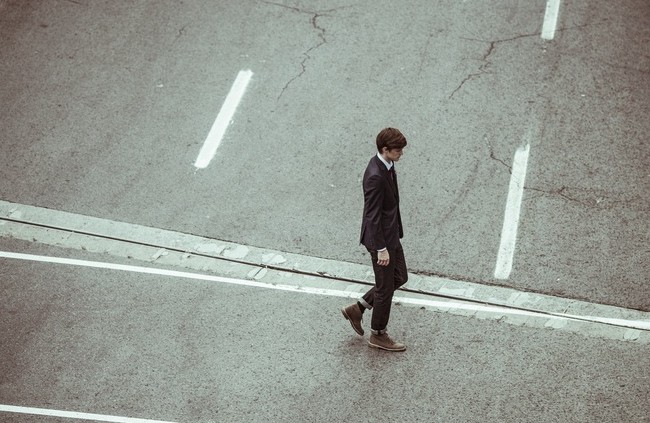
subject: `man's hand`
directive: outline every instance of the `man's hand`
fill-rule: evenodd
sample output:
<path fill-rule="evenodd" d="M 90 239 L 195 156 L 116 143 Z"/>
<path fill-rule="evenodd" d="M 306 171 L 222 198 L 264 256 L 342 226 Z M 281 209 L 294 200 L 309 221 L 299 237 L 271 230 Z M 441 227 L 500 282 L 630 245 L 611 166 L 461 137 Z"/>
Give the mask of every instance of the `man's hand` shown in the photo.
<path fill-rule="evenodd" d="M 381 266 L 386 266 L 389 264 L 390 258 L 388 250 L 387 249 L 382 251 L 378 251 L 378 259 L 377 263 Z"/>

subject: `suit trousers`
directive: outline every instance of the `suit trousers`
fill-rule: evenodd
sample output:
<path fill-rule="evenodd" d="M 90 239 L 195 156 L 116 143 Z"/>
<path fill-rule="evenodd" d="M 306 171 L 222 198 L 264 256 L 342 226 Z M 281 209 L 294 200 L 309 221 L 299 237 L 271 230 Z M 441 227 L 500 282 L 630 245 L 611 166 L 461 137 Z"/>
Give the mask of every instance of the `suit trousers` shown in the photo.
<path fill-rule="evenodd" d="M 403 250 L 401 244 L 396 250 L 388 249 L 390 258 L 388 266 L 381 266 L 377 264 L 378 254 L 376 250 L 369 250 L 371 255 L 373 268 L 375 279 L 375 286 L 364 295 L 360 301 L 366 308 L 373 309 L 371 323 L 371 329 L 379 333 L 383 333 L 386 329 L 389 319 L 393 295 L 394 291 L 406 283 L 408 279 L 406 264 Z"/>

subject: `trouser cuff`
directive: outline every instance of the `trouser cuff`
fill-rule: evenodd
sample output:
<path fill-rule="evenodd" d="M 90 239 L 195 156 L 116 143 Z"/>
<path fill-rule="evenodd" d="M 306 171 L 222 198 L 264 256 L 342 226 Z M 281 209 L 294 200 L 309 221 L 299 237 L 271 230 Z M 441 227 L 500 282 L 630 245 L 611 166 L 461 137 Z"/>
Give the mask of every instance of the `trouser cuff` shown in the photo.
<path fill-rule="evenodd" d="M 387 333 L 387 330 L 385 329 L 379 330 L 371 329 L 371 333 L 374 335 L 382 335 Z"/>
<path fill-rule="evenodd" d="M 363 305 L 366 309 L 371 309 L 373 308 L 372 305 L 368 304 L 363 298 L 362 296 L 358 301 L 359 301 L 359 303 Z"/>

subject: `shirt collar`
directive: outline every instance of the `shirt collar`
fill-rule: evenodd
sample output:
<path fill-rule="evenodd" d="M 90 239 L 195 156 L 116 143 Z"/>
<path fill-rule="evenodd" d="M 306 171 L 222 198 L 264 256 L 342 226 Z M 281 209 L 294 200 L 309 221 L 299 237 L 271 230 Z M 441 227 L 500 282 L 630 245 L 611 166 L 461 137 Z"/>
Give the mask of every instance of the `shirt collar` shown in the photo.
<path fill-rule="evenodd" d="M 386 167 L 388 171 L 389 170 L 393 167 L 394 163 L 391 161 L 390 163 L 385 160 L 381 154 L 377 153 L 377 157 L 383 162 Z"/>

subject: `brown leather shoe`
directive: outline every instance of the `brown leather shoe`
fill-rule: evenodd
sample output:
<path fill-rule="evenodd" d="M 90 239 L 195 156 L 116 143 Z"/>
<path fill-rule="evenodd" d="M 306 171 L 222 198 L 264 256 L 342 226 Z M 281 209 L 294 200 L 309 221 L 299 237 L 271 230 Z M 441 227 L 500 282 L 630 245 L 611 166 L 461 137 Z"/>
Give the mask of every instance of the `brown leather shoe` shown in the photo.
<path fill-rule="evenodd" d="M 356 333 L 362 336 L 364 335 L 364 331 L 361 325 L 363 313 L 361 311 L 358 305 L 356 303 L 341 309 L 343 315 L 350 323 Z"/>
<path fill-rule="evenodd" d="M 406 350 L 406 346 L 404 344 L 396 342 L 391 339 L 388 334 L 384 333 L 379 335 L 372 334 L 369 339 L 368 343 L 370 347 L 375 348 L 382 349 L 388 351 L 397 352 Z"/>

